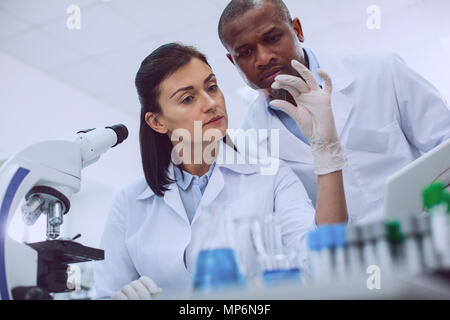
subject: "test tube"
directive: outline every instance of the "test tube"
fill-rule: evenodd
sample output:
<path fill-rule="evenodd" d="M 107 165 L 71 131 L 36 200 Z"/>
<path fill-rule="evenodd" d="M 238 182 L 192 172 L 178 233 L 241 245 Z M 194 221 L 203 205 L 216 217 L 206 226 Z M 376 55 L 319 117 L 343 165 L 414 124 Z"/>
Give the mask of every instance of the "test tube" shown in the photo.
<path fill-rule="evenodd" d="M 346 233 L 346 249 L 348 265 L 348 278 L 355 277 L 359 277 L 362 272 L 362 268 L 360 250 L 360 239 L 358 229 L 356 226 L 348 226 L 345 231 Z"/>
<path fill-rule="evenodd" d="M 359 230 L 358 228 L 362 242 L 362 248 L 363 264 L 365 270 L 369 266 L 375 264 L 377 260 L 375 254 L 373 231 L 372 230 L 373 226 L 369 224 L 367 225 L 363 225 L 359 226 Z"/>
<path fill-rule="evenodd" d="M 375 250 L 378 264 L 383 272 L 388 273 L 392 272 L 393 265 L 392 258 L 388 241 L 388 236 L 387 227 L 384 222 L 378 222 L 373 225 L 372 229 L 373 237 L 375 240 Z"/>
<path fill-rule="evenodd" d="M 388 228 L 388 237 L 391 248 L 393 267 L 394 270 L 398 270 L 399 266 L 401 266 L 402 256 L 402 245 L 404 237 L 401 231 L 401 226 L 399 221 L 391 221 L 387 224 Z"/>
<path fill-rule="evenodd" d="M 433 243 L 440 258 L 439 263 L 440 267 L 445 267 L 447 261 L 444 260 L 444 253 L 447 249 L 448 244 L 447 239 L 447 228 L 446 205 L 442 204 L 434 207 L 430 210 L 431 216 L 431 226 Z"/>
<path fill-rule="evenodd" d="M 437 270 L 438 266 L 438 263 L 435 250 L 433 246 L 431 235 L 430 219 L 429 215 L 421 215 L 414 218 L 416 229 L 420 237 L 420 242 L 422 258 L 423 264 L 425 269 L 429 271 Z"/>
<path fill-rule="evenodd" d="M 447 230 L 447 214 L 449 202 L 447 193 L 445 190 L 445 185 L 440 182 L 436 182 L 424 189 L 422 194 L 424 206 L 429 212 L 431 217 L 431 227 L 433 243 L 439 258 L 439 267 L 450 268 L 450 254 L 447 254 L 450 240 Z"/>
<path fill-rule="evenodd" d="M 322 273 L 322 269 L 321 260 L 320 254 L 321 246 L 320 240 L 318 236 L 318 230 L 314 230 L 310 232 L 309 232 L 307 236 L 307 241 L 309 249 L 309 257 L 311 265 L 312 277 L 314 281 L 318 281 L 321 277 Z"/>
<path fill-rule="evenodd" d="M 345 225 L 341 224 L 337 224 L 332 227 L 333 232 L 334 244 L 334 252 L 335 272 L 337 279 L 341 281 L 345 279 L 346 275 L 345 247 L 346 242 Z"/>
<path fill-rule="evenodd" d="M 445 200 L 447 204 L 447 222 L 446 233 L 447 243 L 446 247 L 444 251 L 445 257 L 445 261 L 444 263 L 447 269 L 450 269 L 450 194 L 449 192 L 445 192 Z"/>
<path fill-rule="evenodd" d="M 406 217 L 402 222 L 402 230 L 405 237 L 404 246 L 404 256 L 403 265 L 409 273 L 414 274 L 420 274 L 423 270 L 420 257 L 420 249 L 418 239 L 418 234 L 414 226 L 413 219 L 412 217 Z"/>
<path fill-rule="evenodd" d="M 318 236 L 321 244 L 320 257 L 322 269 L 322 278 L 325 282 L 334 279 L 334 275 L 333 270 L 334 270 L 333 263 L 333 254 L 332 247 L 333 249 L 332 225 L 323 225 L 318 228 Z"/>

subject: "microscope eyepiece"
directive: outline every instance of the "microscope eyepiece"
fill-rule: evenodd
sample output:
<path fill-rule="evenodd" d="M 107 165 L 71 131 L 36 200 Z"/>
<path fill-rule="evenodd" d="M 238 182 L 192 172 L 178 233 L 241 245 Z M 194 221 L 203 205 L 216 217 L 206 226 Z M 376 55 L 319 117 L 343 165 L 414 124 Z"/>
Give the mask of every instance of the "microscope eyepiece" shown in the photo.
<path fill-rule="evenodd" d="M 126 126 L 122 124 L 117 124 L 119 125 L 109 126 L 111 127 L 106 127 L 107 129 L 111 129 L 116 133 L 117 137 L 117 143 L 113 146 L 111 147 L 114 147 L 120 144 L 125 140 L 128 138 L 128 130 Z"/>

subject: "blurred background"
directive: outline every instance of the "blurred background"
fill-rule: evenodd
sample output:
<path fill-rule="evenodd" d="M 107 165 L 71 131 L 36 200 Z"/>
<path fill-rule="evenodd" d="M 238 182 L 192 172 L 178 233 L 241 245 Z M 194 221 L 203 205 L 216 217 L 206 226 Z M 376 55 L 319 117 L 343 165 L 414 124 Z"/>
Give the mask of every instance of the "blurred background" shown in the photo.
<path fill-rule="evenodd" d="M 29 145 L 43 140 L 60 139 L 71 139 L 76 132 L 82 129 L 122 123 L 130 129 L 130 137 L 123 145 L 105 154 L 99 162 L 83 170 L 82 191 L 72 199 L 73 207 L 64 224 L 66 236 L 82 233 L 81 243 L 91 246 L 98 246 L 111 199 L 115 192 L 142 176 L 138 139 L 140 107 L 134 85 L 134 78 L 140 64 L 147 55 L 161 44 L 177 41 L 194 45 L 207 55 L 226 97 L 231 129 L 238 127 L 249 106 L 248 99 L 251 94 L 237 72 L 225 57 L 226 52 L 217 37 L 217 22 L 228 0 L 36 0 L 0 0 L 0 147 L 0 158 L 5 157 Z M 313 0 L 285 0 L 292 16 L 300 18 L 305 36 L 305 47 L 324 52 L 365 52 L 386 51 L 395 52 L 404 58 L 406 63 L 436 86 L 448 101 L 450 94 L 450 0 Z M 35 226 L 32 232 L 14 233 L 32 240 L 41 240 L 45 235 L 45 219 L 41 217 L 41 226 Z M 67 23 L 74 12 L 67 9 L 76 4 L 80 14 L 80 29 L 69 29 Z M 380 28 L 372 29 L 367 26 L 373 12 L 367 9 L 373 4 L 379 7 Z M 23 229 L 18 218 L 13 227 L 16 231 Z"/>

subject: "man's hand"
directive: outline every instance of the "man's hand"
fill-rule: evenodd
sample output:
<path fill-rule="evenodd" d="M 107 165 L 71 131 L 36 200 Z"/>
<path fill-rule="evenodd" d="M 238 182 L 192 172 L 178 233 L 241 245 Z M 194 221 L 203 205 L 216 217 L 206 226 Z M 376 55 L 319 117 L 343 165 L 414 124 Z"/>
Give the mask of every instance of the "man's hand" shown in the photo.
<path fill-rule="evenodd" d="M 302 132 L 311 144 L 311 150 L 314 158 L 315 172 L 318 175 L 323 175 L 341 170 L 346 166 L 347 162 L 342 149 L 335 125 L 333 113 L 331 107 L 332 82 L 328 74 L 319 69 L 318 73 L 324 81 L 325 86 L 322 90 L 318 84 L 312 73 L 304 66 L 300 62 L 293 60 L 292 63 L 293 68 L 300 74 L 302 78 L 288 75 L 281 75 L 275 78 L 275 82 L 271 85 L 273 89 L 285 89 L 291 94 L 297 104 L 297 107 L 286 101 L 280 100 L 271 101 L 271 105 L 289 114 L 297 123 Z"/>
<path fill-rule="evenodd" d="M 152 300 L 153 297 L 161 293 L 162 289 L 157 286 L 155 282 L 151 279 L 147 277 L 143 276 L 138 280 L 134 281 L 129 284 L 125 285 L 121 290 L 117 292 L 112 296 L 112 300 Z"/>

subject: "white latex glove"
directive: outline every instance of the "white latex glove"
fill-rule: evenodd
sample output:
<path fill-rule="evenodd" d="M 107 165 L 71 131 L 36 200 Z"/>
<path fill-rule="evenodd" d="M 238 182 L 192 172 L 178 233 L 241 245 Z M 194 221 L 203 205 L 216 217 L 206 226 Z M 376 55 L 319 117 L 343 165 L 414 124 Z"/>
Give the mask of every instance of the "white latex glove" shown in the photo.
<path fill-rule="evenodd" d="M 310 143 L 314 160 L 315 172 L 318 176 L 341 170 L 347 165 L 347 161 L 344 155 L 337 132 L 331 107 L 332 82 L 329 76 L 323 71 L 319 69 L 318 73 L 324 81 L 325 86 L 322 90 L 313 75 L 304 65 L 297 61 L 293 60 L 292 63 L 293 68 L 298 71 L 303 78 L 287 75 L 276 76 L 275 81 L 272 85 L 272 89 L 285 89 L 291 94 L 297 105 L 297 107 L 286 101 L 280 100 L 271 101 L 271 105 L 285 112 L 295 120 L 304 136 L 307 138 Z"/>
<path fill-rule="evenodd" d="M 152 300 L 152 298 L 162 292 L 162 289 L 157 286 L 155 282 L 151 279 L 147 277 L 143 276 L 138 280 L 134 281 L 129 284 L 125 285 L 121 290 L 117 292 L 112 296 L 112 300 Z"/>

